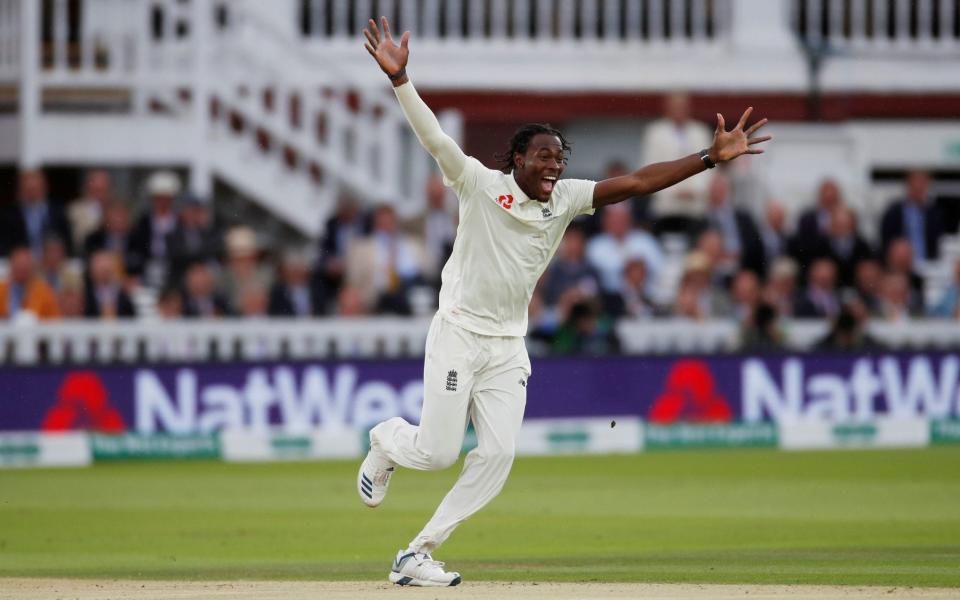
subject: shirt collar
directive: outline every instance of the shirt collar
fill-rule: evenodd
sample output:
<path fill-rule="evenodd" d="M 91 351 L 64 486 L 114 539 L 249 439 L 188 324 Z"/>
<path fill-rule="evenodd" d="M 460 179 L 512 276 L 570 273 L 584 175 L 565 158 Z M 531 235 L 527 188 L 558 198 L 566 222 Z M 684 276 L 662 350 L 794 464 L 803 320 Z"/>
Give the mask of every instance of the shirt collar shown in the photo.
<path fill-rule="evenodd" d="M 508 181 L 508 186 L 513 193 L 516 204 L 523 204 L 529 201 L 537 201 L 527 196 L 519 186 L 515 179 L 513 172 L 512 171 L 507 175 Z"/>

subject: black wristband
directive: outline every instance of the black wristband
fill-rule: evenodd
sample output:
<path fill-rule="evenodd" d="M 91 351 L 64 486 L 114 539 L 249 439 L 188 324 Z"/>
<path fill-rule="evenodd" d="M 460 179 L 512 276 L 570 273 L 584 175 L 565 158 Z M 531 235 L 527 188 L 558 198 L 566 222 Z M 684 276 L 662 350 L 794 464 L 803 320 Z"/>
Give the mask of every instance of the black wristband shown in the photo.
<path fill-rule="evenodd" d="M 716 163 L 710 158 L 708 149 L 704 149 L 699 152 L 699 156 L 707 168 L 710 169 L 716 167 Z"/>
<path fill-rule="evenodd" d="M 406 75 L 406 71 L 404 66 L 397 73 L 390 75 L 388 73 L 388 78 L 392 81 L 394 82 L 400 79 Z"/>

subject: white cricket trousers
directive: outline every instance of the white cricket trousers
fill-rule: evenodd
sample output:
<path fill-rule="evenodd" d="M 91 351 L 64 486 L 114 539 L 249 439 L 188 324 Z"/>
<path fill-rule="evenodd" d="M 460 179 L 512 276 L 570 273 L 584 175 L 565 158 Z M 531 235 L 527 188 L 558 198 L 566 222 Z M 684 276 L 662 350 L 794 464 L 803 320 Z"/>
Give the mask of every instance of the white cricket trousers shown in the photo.
<path fill-rule="evenodd" d="M 526 401 L 526 383 L 532 369 L 522 337 L 496 337 L 474 334 L 435 315 L 427 336 L 424 366 L 424 397 L 419 427 L 415 426 L 398 417 L 382 422 L 370 431 L 371 444 L 400 466 L 420 470 L 443 470 L 457 461 L 461 450 L 468 419 L 472 420 L 479 445 L 467 454 L 462 472 L 427 524 L 409 545 L 410 549 L 429 554 L 446 540 L 457 526 L 493 499 L 502 489 L 511 468 Z"/>

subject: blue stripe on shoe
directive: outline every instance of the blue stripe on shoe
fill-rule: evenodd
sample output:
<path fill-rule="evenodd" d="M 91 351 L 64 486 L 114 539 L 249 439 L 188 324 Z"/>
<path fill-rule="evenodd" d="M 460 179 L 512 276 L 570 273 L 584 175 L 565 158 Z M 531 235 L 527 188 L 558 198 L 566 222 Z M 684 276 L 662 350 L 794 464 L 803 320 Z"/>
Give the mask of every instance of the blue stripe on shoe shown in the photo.
<path fill-rule="evenodd" d="M 406 576 L 405 576 L 400 579 L 397 582 L 398 585 L 403 586 L 407 585 L 412 581 L 412 577 Z"/>
<path fill-rule="evenodd" d="M 364 488 L 361 489 L 362 493 L 372 500 L 372 494 Z"/>
<path fill-rule="evenodd" d="M 415 556 L 416 552 L 410 552 L 396 559 L 394 565 L 394 571 L 396 571 L 400 568 L 405 561 L 411 557 Z"/>
<path fill-rule="evenodd" d="M 372 494 L 372 488 L 363 484 L 362 483 L 361 488 L 367 495 Z"/>
<path fill-rule="evenodd" d="M 371 480 L 367 477 L 365 473 L 361 473 L 362 480 L 366 482 L 367 483 L 372 485 L 372 480 Z"/>
<path fill-rule="evenodd" d="M 460 575 L 450 582 L 449 586 L 451 587 L 456 586 L 462 582 Z"/>

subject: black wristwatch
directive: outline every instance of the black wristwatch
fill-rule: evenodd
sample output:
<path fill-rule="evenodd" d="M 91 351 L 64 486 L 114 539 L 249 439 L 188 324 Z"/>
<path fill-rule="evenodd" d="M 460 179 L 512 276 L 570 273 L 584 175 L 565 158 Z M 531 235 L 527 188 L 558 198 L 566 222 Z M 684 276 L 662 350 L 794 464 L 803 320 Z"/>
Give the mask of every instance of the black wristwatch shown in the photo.
<path fill-rule="evenodd" d="M 699 156 L 707 168 L 710 169 L 716 167 L 716 163 L 710 158 L 708 149 L 704 149 L 699 152 Z"/>

